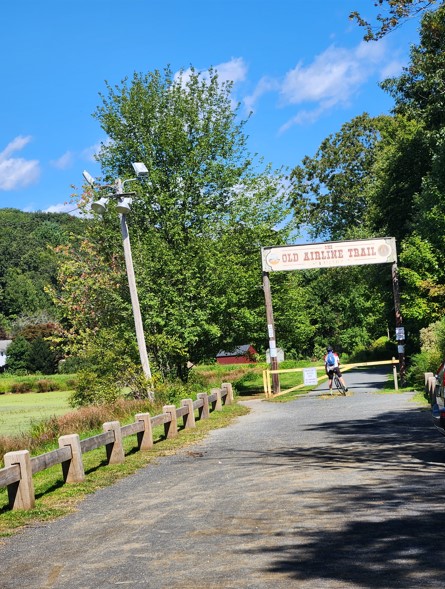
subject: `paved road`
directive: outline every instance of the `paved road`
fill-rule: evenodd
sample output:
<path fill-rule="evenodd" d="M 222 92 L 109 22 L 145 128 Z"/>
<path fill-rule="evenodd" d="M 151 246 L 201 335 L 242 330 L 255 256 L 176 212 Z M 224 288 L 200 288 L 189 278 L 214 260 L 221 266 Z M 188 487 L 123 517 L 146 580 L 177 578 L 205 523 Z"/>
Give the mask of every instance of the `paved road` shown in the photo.
<path fill-rule="evenodd" d="M 377 392 L 382 390 L 387 386 L 388 380 L 388 371 L 392 371 L 392 367 L 387 365 L 383 365 L 365 369 L 359 369 L 344 371 L 343 374 L 344 379 L 348 388 L 348 393 L 362 393 Z M 313 392 L 313 394 L 325 394 L 329 392 L 328 381 L 324 380 Z"/>
<path fill-rule="evenodd" d="M 445 581 L 443 516 L 445 440 L 432 428 L 428 412 L 414 404 L 410 393 L 391 395 L 354 392 L 345 396 L 307 396 L 283 405 L 250 400 L 251 413 L 225 429 L 212 432 L 204 442 L 168 457 L 86 500 L 78 512 L 64 519 L 30 529 L 6 542 L 0 549 L 2 589 L 96 589 L 120 587 L 160 589 L 294 589 L 390 589 L 443 588 Z"/>

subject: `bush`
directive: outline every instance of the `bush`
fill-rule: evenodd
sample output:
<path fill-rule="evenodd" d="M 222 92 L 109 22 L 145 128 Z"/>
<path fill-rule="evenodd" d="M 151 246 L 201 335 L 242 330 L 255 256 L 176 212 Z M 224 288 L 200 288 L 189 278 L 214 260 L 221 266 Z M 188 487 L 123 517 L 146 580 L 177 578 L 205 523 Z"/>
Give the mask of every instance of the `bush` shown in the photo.
<path fill-rule="evenodd" d="M 35 383 L 36 389 L 38 393 L 46 392 L 55 391 L 59 389 L 59 387 L 56 382 L 53 381 L 48 379 L 43 379 L 39 380 Z"/>
<path fill-rule="evenodd" d="M 424 375 L 425 372 L 431 372 L 435 374 L 442 360 L 442 355 L 437 349 L 435 350 L 430 350 L 421 352 L 412 356 L 410 360 L 410 364 L 406 373 L 407 379 L 410 384 L 423 390 L 425 384 Z"/>
<path fill-rule="evenodd" d="M 32 383 L 33 382 L 28 381 L 24 381 L 22 382 L 14 382 L 11 386 L 11 392 L 14 393 L 22 393 L 31 392 L 33 388 Z"/>
<path fill-rule="evenodd" d="M 72 407 L 80 407 L 90 405 L 103 405 L 112 403 L 122 396 L 121 387 L 117 384 L 113 378 L 109 376 L 101 377 L 96 373 L 92 371 L 83 371 L 79 373 L 75 391 L 70 395 L 69 402 Z"/>
<path fill-rule="evenodd" d="M 73 374 L 81 371 L 87 368 L 85 360 L 75 356 L 70 356 L 65 359 L 60 361 L 58 367 L 58 372 L 61 374 Z"/>

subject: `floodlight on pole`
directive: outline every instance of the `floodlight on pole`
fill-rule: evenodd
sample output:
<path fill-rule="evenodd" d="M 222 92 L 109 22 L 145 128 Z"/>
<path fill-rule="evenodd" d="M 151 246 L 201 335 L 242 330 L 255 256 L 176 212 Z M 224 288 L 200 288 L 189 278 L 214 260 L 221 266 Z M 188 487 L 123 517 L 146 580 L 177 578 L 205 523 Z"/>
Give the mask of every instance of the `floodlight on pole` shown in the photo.
<path fill-rule="evenodd" d="M 119 214 L 128 214 L 130 211 L 132 202 L 132 198 L 128 197 L 126 197 L 121 199 L 118 203 L 116 207 L 116 209 Z"/>
<path fill-rule="evenodd" d="M 136 334 L 140 358 L 143 371 L 147 378 L 151 380 L 151 373 L 146 346 L 142 320 L 136 284 L 126 216 L 130 211 L 132 201 L 132 197 L 136 193 L 124 193 L 124 184 L 142 179 L 148 176 L 148 171 L 146 167 L 143 163 L 139 163 L 132 164 L 137 176 L 138 177 L 122 181 L 119 177 L 116 179 L 111 187 L 114 192 L 107 194 L 107 198 L 103 197 L 91 204 L 92 210 L 100 214 L 104 213 L 111 198 L 117 200 L 116 210 L 120 215 L 120 225 L 123 242 L 125 262 L 132 306 Z M 94 178 L 85 170 L 82 176 L 92 188 L 97 185 Z M 105 187 L 98 185 L 98 188 L 105 188 Z M 105 186 L 110 189 L 110 185 Z"/>
<path fill-rule="evenodd" d="M 87 172 L 89 171 L 84 170 L 83 172 L 83 176 L 87 183 L 92 187 L 94 187 L 95 181 L 93 177 Z"/>
<path fill-rule="evenodd" d="M 140 179 L 148 177 L 149 173 L 147 168 L 144 163 L 140 162 L 136 162 L 131 164 L 136 174 L 138 179 Z"/>
<path fill-rule="evenodd" d="M 99 214 L 103 214 L 106 210 L 108 203 L 109 199 L 104 197 L 103 197 L 98 200 L 99 201 L 94 201 L 91 205 L 91 209 L 95 212 Z"/>

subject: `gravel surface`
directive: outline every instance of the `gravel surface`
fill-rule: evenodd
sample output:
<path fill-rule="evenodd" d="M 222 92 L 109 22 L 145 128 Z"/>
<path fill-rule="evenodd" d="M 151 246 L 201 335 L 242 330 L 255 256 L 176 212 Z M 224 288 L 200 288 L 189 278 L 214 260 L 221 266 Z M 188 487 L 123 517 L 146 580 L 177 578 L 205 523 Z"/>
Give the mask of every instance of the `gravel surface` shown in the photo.
<path fill-rule="evenodd" d="M 336 589 L 363 588 L 376 589 L 441 587 L 445 584 L 442 500 L 444 489 L 445 440 L 433 429 L 428 411 L 415 405 L 411 393 L 387 395 L 362 391 L 362 384 L 344 396 L 320 394 L 308 395 L 289 403 L 245 402 L 253 411 L 225 429 L 213 431 L 204 442 L 185 449 L 86 499 L 75 514 L 45 525 L 33 527 L 9 539 L 0 548 L 0 588 L 61 589 L 93 589 L 119 587 L 162 589 L 263 588 Z M 349 373 L 345 375 L 350 386 L 354 379 Z"/>

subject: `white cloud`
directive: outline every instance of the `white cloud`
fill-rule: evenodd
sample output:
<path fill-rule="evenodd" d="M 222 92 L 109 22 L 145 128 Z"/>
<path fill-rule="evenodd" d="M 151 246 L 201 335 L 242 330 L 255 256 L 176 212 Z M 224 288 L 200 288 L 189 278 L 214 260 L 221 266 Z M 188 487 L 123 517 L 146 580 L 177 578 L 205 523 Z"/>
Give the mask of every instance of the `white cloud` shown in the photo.
<path fill-rule="evenodd" d="M 213 69 L 217 71 L 219 80 L 223 82 L 230 81 L 235 83 L 244 81 L 246 78 L 248 69 L 246 64 L 242 58 L 232 58 L 230 61 L 222 63 L 213 67 Z M 182 72 L 176 72 L 174 76 L 174 80 L 177 81 L 181 80 L 182 85 L 184 86 L 190 78 L 191 72 L 190 68 Z M 209 75 L 207 70 L 205 70 L 200 72 L 203 79 L 208 79 Z"/>
<path fill-rule="evenodd" d="M 23 149 L 31 140 L 31 136 L 18 136 L 12 140 L 0 154 L 0 190 L 7 191 L 27 186 L 37 181 L 40 175 L 40 168 L 38 160 L 26 160 L 23 158 L 11 157 L 15 152 Z"/>
<path fill-rule="evenodd" d="M 264 76 L 258 83 L 252 95 L 245 97 L 243 101 L 248 111 L 253 110 L 255 104 L 261 96 L 268 92 L 275 91 L 279 91 L 281 86 L 279 81 L 275 79 L 270 77 Z"/>
<path fill-rule="evenodd" d="M 384 49 L 383 44 L 369 44 L 362 42 L 355 48 L 350 50 L 333 45 L 317 56 L 311 64 L 306 67 L 300 62 L 297 66 L 286 74 L 281 90 L 281 97 L 285 104 L 300 104 L 306 102 L 312 102 L 320 104 L 323 108 L 329 108 L 335 105 L 348 103 L 352 97 L 376 70 L 384 57 Z"/>
<path fill-rule="evenodd" d="M 247 66 L 242 58 L 233 58 L 228 62 L 222 63 L 218 65 L 214 68 L 218 73 L 218 78 L 223 82 L 230 81 L 235 83 L 244 81 L 246 78 L 248 69 Z"/>
<path fill-rule="evenodd" d="M 384 80 L 384 79 L 393 77 L 398 76 L 402 73 L 403 68 L 405 64 L 398 60 L 394 60 L 385 65 L 385 66 L 380 72 L 380 80 Z"/>
<path fill-rule="evenodd" d="M 58 169 L 63 170 L 64 170 L 70 167 L 73 161 L 73 156 L 72 152 L 68 151 L 59 158 L 50 162 L 52 166 Z"/>
<path fill-rule="evenodd" d="M 325 112 L 336 107 L 346 107 L 372 76 L 382 79 L 400 71 L 402 65 L 394 59 L 388 63 L 388 47 L 386 41 L 382 40 L 378 43 L 368 43 L 362 42 L 354 48 L 349 49 L 331 45 L 306 66 L 302 60 L 281 79 L 266 77 L 261 78 L 252 94 L 243 100 L 248 109 L 252 109 L 262 95 L 268 92 L 275 92 L 279 95 L 281 106 L 304 105 L 309 106 L 295 115 L 281 127 L 280 133 L 297 124 L 307 124 L 315 121 Z"/>

